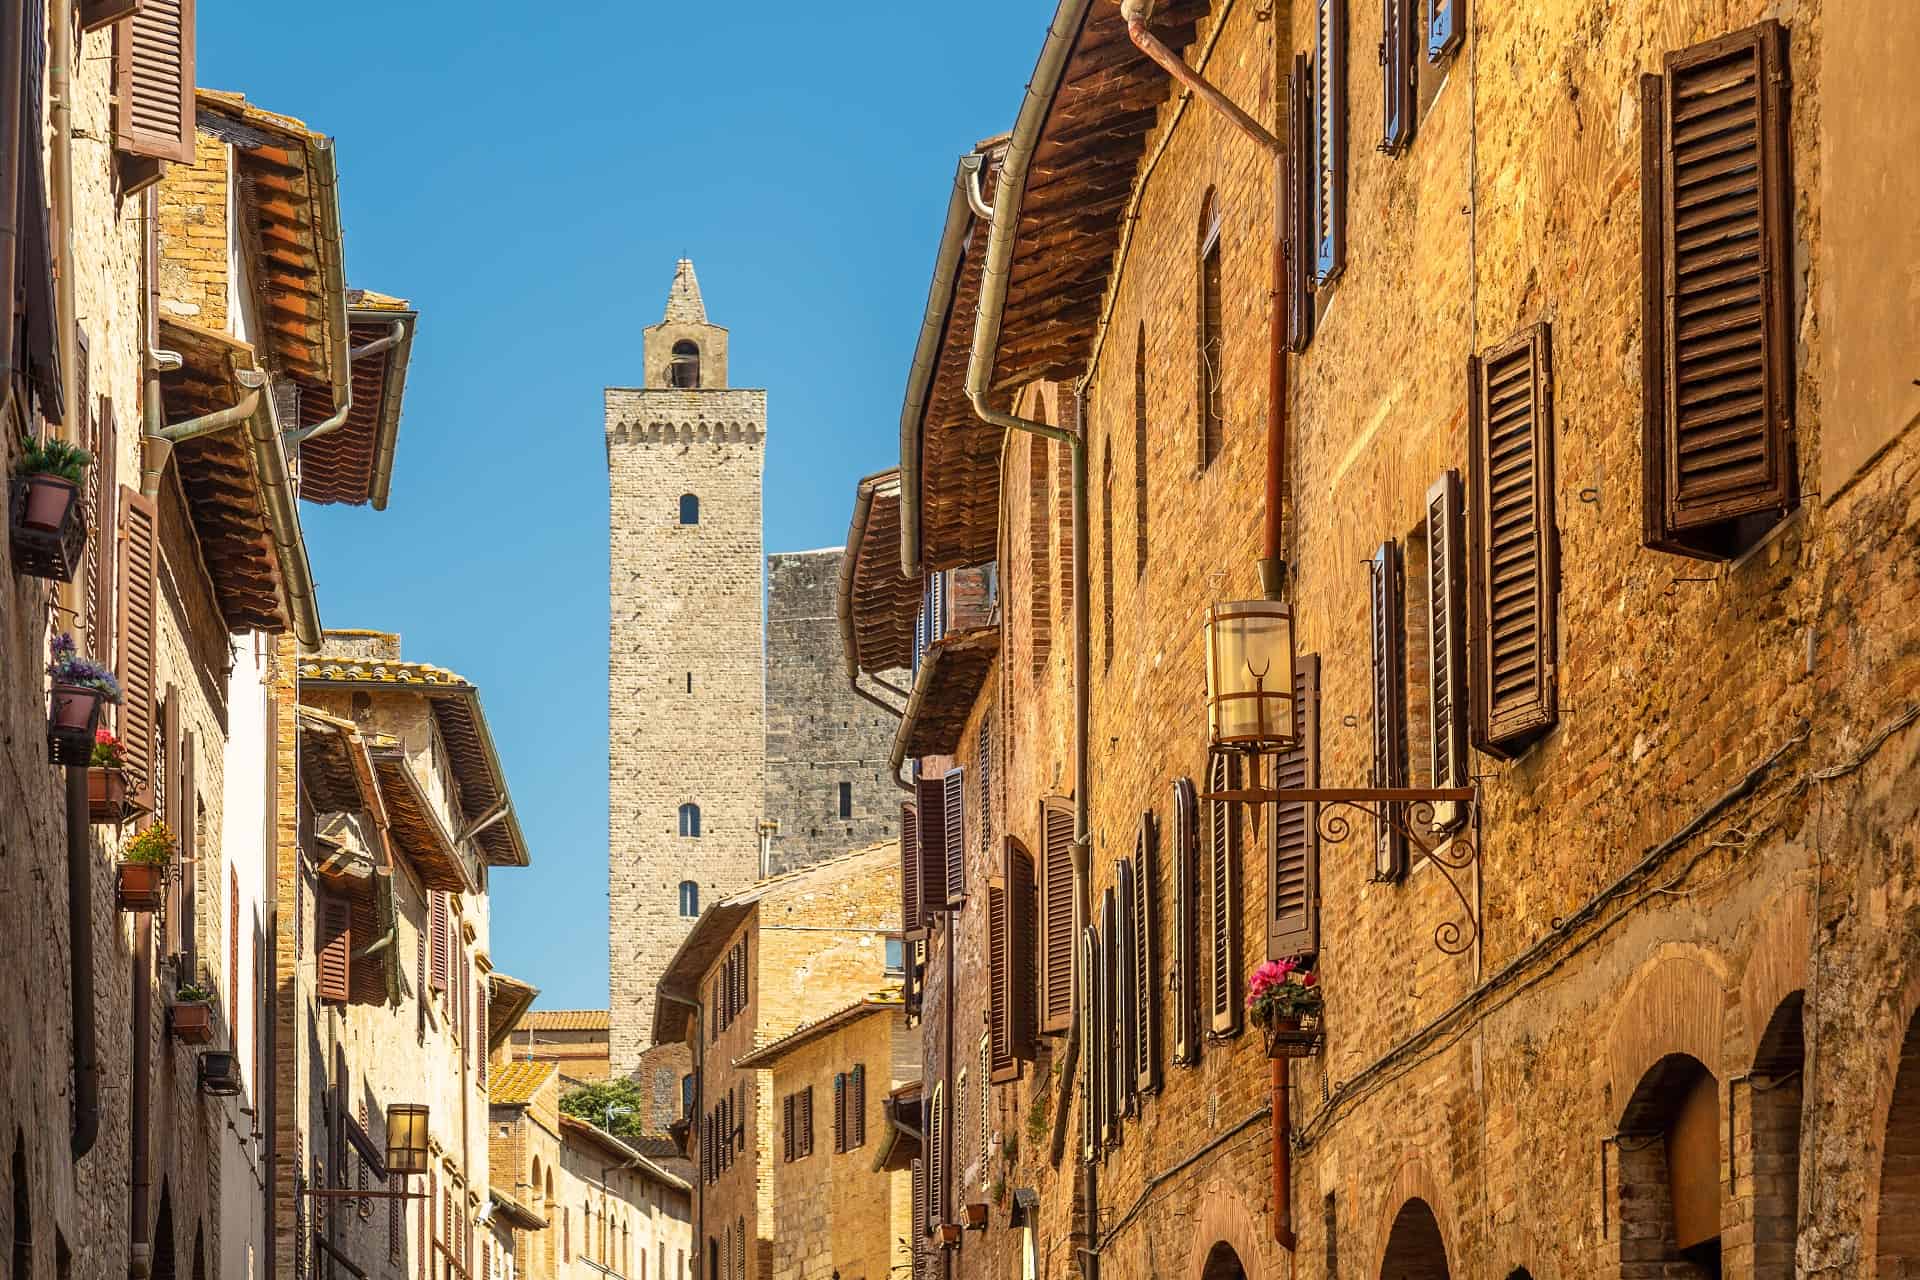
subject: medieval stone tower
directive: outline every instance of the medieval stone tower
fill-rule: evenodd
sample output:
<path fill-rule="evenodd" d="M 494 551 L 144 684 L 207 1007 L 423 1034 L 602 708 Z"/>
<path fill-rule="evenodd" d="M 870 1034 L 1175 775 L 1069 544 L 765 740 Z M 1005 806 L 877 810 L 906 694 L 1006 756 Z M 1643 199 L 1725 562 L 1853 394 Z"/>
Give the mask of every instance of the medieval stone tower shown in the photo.
<path fill-rule="evenodd" d="M 610 1058 L 616 1076 L 632 1072 L 649 1040 L 656 982 L 700 911 L 715 899 L 755 880 L 766 761 L 762 637 L 762 501 L 766 392 L 727 386 L 728 330 L 709 323 L 691 261 L 679 261 L 662 322 L 644 330 L 642 387 L 605 389 L 605 430 L 611 494 L 609 724 Z"/>

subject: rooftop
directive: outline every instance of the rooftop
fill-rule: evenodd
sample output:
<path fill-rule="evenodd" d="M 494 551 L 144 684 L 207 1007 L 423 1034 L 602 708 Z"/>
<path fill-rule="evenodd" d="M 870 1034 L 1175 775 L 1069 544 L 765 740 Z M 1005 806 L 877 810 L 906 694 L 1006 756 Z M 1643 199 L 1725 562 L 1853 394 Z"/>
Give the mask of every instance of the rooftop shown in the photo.
<path fill-rule="evenodd" d="M 489 1088 L 489 1100 L 492 1105 L 526 1106 L 535 1094 L 558 1069 L 551 1063 L 527 1060 L 516 1060 L 494 1069 Z"/>
<path fill-rule="evenodd" d="M 604 1009 L 582 1009 L 578 1010 L 532 1010 L 522 1021 L 522 1026 L 533 1031 L 607 1031 L 610 1025 L 609 1011 Z"/>
<path fill-rule="evenodd" d="M 733 1066 L 740 1069 L 770 1067 L 791 1052 L 828 1034 L 869 1017 L 904 1012 L 905 1006 L 899 987 L 892 988 L 866 996 L 811 1022 L 803 1024 L 785 1035 L 734 1060 Z"/>

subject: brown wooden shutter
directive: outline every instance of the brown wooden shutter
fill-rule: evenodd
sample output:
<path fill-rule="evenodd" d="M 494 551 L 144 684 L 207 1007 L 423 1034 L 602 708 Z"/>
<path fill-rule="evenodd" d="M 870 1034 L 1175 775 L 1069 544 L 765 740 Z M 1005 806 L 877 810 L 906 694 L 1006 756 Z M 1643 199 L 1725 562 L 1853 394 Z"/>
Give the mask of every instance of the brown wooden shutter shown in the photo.
<path fill-rule="evenodd" d="M 1505 759 L 1518 754 L 1557 723 L 1556 656 L 1557 533 L 1554 524 L 1550 339 L 1548 326 L 1541 322 L 1470 362 L 1471 460 L 1470 651 L 1474 746 Z"/>
<path fill-rule="evenodd" d="M 1288 130 L 1284 180 L 1284 262 L 1287 315 L 1287 346 L 1292 353 L 1304 353 L 1311 339 L 1316 313 L 1311 291 L 1315 240 L 1315 129 L 1312 98 L 1312 74 L 1307 54 L 1296 54 L 1287 83 L 1288 103 Z"/>
<path fill-rule="evenodd" d="M 910 1248 L 913 1265 L 913 1274 L 916 1279 L 920 1276 L 923 1251 L 922 1241 L 928 1233 L 927 1216 L 928 1194 L 928 1180 L 925 1162 L 917 1157 L 911 1161 L 911 1178 L 913 1226 Z"/>
<path fill-rule="evenodd" d="M 89 33 L 109 25 L 132 14 L 141 7 L 143 0 L 81 0 L 77 7 L 82 33 Z"/>
<path fill-rule="evenodd" d="M 1468 785 L 1467 752 L 1467 686 L 1465 640 L 1465 554 L 1460 477 L 1455 470 L 1444 471 L 1427 493 L 1427 573 L 1430 697 L 1429 742 L 1433 787 L 1462 787 Z"/>
<path fill-rule="evenodd" d="M 1235 995 L 1237 981 L 1239 898 L 1237 881 L 1239 846 L 1239 815 L 1233 803 L 1215 800 L 1208 802 L 1210 822 L 1209 892 L 1210 918 L 1209 941 L 1209 1030 L 1216 1035 L 1230 1035 L 1239 1029 L 1239 1010 Z M 1210 762 L 1210 791 L 1218 793 L 1235 787 L 1235 760 L 1217 752 Z"/>
<path fill-rule="evenodd" d="M 1383 120 L 1381 150 L 1389 154 L 1402 153 L 1414 137 L 1418 99 L 1415 75 L 1415 0 L 1383 0 L 1383 36 L 1379 51 L 1379 58 L 1382 70 Z"/>
<path fill-rule="evenodd" d="M 1121 935 L 1117 926 L 1114 893 L 1110 887 L 1102 892 L 1098 918 L 1097 947 L 1098 972 L 1096 990 L 1096 1015 L 1088 1044 L 1100 1048 L 1102 1061 L 1098 1075 L 1099 1095 L 1100 1134 L 1102 1146 L 1112 1146 L 1119 1139 L 1116 1099 L 1120 1087 L 1117 1077 L 1127 1074 L 1125 1057 L 1117 1042 L 1119 992 L 1115 962 Z"/>
<path fill-rule="evenodd" d="M 229 905 L 227 933 L 228 947 L 228 1025 L 229 1035 L 237 1046 L 239 1033 L 239 1016 L 241 977 L 239 935 L 240 925 L 239 887 L 236 867 L 230 864 Z"/>
<path fill-rule="evenodd" d="M 160 706 L 160 766 L 159 775 L 160 809 L 164 822 L 173 831 L 176 841 L 176 860 L 167 877 L 162 943 L 165 955 L 178 955 L 182 949 L 180 924 L 183 910 L 183 876 L 178 860 L 181 825 L 180 771 L 181 737 L 178 692 L 171 683 L 165 687 Z"/>
<path fill-rule="evenodd" d="M 1428 35 L 1426 54 L 1429 61 L 1436 64 L 1457 48 L 1464 36 L 1465 12 L 1465 0 L 1425 0 Z"/>
<path fill-rule="evenodd" d="M 1795 503 L 1791 175 L 1785 31 L 1772 20 L 1665 56 L 1664 75 L 1643 80 L 1644 541 L 1657 549 L 1706 558 L 1728 558 L 1742 551 Z"/>
<path fill-rule="evenodd" d="M 1173 783 L 1173 815 L 1172 871 L 1175 911 L 1173 946 L 1170 956 L 1170 989 L 1173 995 L 1173 1061 L 1190 1066 L 1198 1061 L 1200 1044 L 1199 1021 L 1199 939 L 1198 803 L 1193 781 L 1181 777 Z"/>
<path fill-rule="evenodd" d="M 1390 539 L 1376 550 L 1369 566 L 1372 716 L 1372 786 L 1387 788 L 1405 787 L 1407 747 L 1402 565 L 1398 544 Z M 1408 872 L 1408 851 L 1404 832 L 1394 823 L 1378 821 L 1375 825 L 1375 880 L 1398 880 Z"/>
<path fill-rule="evenodd" d="M 1135 849 L 1132 961 L 1133 965 L 1134 1049 L 1133 1074 L 1136 1093 L 1156 1092 L 1160 1084 L 1159 1048 L 1159 966 L 1157 925 L 1158 877 L 1157 823 L 1151 811 L 1141 814 Z"/>
<path fill-rule="evenodd" d="M 1081 929 L 1079 944 L 1082 976 L 1079 1015 L 1085 1047 L 1082 1053 L 1082 1156 L 1089 1161 L 1098 1153 L 1100 1141 L 1101 1077 L 1100 1027 L 1098 994 L 1100 967 L 1100 950 L 1097 930 L 1090 925 Z"/>
<path fill-rule="evenodd" d="M 977 780 L 977 824 L 980 848 L 990 851 L 993 826 L 992 808 L 993 742 L 992 727 L 995 708 L 989 707 L 979 723 L 976 766 Z"/>
<path fill-rule="evenodd" d="M 1035 970 L 1037 895 L 1034 858 L 1014 836 L 1006 838 L 1007 944 L 1006 968 L 1008 976 L 1007 1017 L 1008 1050 L 1015 1061 L 1032 1061 L 1037 1055 L 1037 975 Z"/>
<path fill-rule="evenodd" d="M 901 926 L 904 937 L 911 939 L 922 927 L 922 917 L 920 883 L 919 828 L 917 812 L 913 804 L 903 803 L 900 807 L 899 848 L 901 863 Z"/>
<path fill-rule="evenodd" d="M 1269 849 L 1267 955 L 1270 960 L 1319 951 L 1319 911 L 1317 806 L 1309 804 L 1276 805 L 1269 823 Z M 1277 757 L 1274 771 L 1276 788 L 1309 788 L 1319 786 L 1319 656 L 1301 654 L 1295 665 L 1294 727 L 1298 745 Z"/>
<path fill-rule="evenodd" d="M 180 918 L 177 937 L 179 951 L 183 958 L 183 972 L 197 976 L 197 892 L 199 879 L 198 858 L 198 802 L 196 782 L 196 739 L 192 733 L 182 731 L 177 761 L 179 775 L 178 799 L 179 813 L 179 863 L 175 879 L 180 886 Z"/>
<path fill-rule="evenodd" d="M 195 27 L 194 0 L 142 0 L 138 11 L 114 28 L 114 129 L 116 149 L 129 154 L 191 165 L 195 157 Z"/>
<path fill-rule="evenodd" d="M 814 1125 L 813 1090 L 811 1084 L 802 1090 L 801 1114 L 801 1131 L 804 1149 L 803 1154 L 810 1155 L 814 1152 Z"/>
<path fill-rule="evenodd" d="M 156 804 L 155 794 L 157 681 L 156 670 L 157 632 L 157 505 L 131 487 L 120 488 L 120 511 L 122 580 L 118 598 L 118 669 L 123 698 L 118 718 L 129 786 L 150 814 Z"/>
<path fill-rule="evenodd" d="M 1001 872 L 989 881 L 987 892 L 987 965 L 988 971 L 987 1016 L 989 1047 L 989 1067 L 992 1079 L 1017 1078 L 1017 1066 L 1011 1054 L 1008 1027 L 1009 1007 L 1008 934 L 1007 917 L 1009 896 L 1005 888 L 1005 859 L 1003 855 Z"/>
<path fill-rule="evenodd" d="M 490 1011 L 484 982 L 477 982 L 475 986 L 476 1032 L 476 1048 L 478 1056 L 477 1074 L 480 1088 L 484 1091 L 487 1087 L 490 1052 L 489 1035 Z"/>
<path fill-rule="evenodd" d="M 1073 1016 L 1073 980 L 1075 937 L 1075 910 L 1073 876 L 1074 811 L 1070 801 L 1051 796 L 1042 802 L 1043 847 L 1041 879 L 1041 1031 L 1050 1033 L 1067 1032 Z"/>
<path fill-rule="evenodd" d="M 431 949 L 431 985 L 434 990 L 443 991 L 447 988 L 449 968 L 449 913 L 446 897 L 443 892 L 429 890 Z"/>
<path fill-rule="evenodd" d="M 933 913 L 945 910 L 944 890 L 946 885 L 947 809 L 944 779 L 922 777 L 916 781 L 916 811 L 918 819 L 918 844 L 921 866 L 919 880 L 921 889 L 923 919 L 929 919 Z"/>
<path fill-rule="evenodd" d="M 1135 947 L 1137 939 L 1137 893 L 1134 863 L 1124 859 L 1116 863 L 1113 889 L 1114 909 L 1114 929 L 1111 935 L 1112 998 L 1114 1091 L 1119 1109 L 1131 1111 L 1130 1103 L 1137 1092 L 1138 1032 L 1135 975 L 1136 968 Z"/>
<path fill-rule="evenodd" d="M 946 1221 L 947 1194 L 946 1179 L 948 1175 L 947 1128 L 945 1113 L 946 1097 L 943 1083 L 936 1083 L 933 1091 L 931 1110 L 927 1129 L 930 1154 L 928 1216 L 930 1231 Z"/>
<path fill-rule="evenodd" d="M 909 1018 L 917 1019 L 922 1013 L 922 996 L 919 979 L 919 943 L 913 936 L 902 938 L 902 996 L 905 1014 Z"/>
<path fill-rule="evenodd" d="M 946 904 L 951 909 L 963 905 L 965 894 L 965 769 L 955 768 L 948 771 L 944 779 L 944 801 L 946 809 L 944 825 L 945 847 L 944 879 Z"/>
<path fill-rule="evenodd" d="M 852 1069 L 849 1086 L 850 1094 L 850 1109 L 853 1138 L 851 1145 L 856 1148 L 863 1146 L 866 1134 L 866 1110 L 864 1064 L 857 1064 Z"/>
<path fill-rule="evenodd" d="M 1347 33 L 1346 0 L 1317 0 L 1315 68 L 1316 170 L 1316 251 L 1314 281 L 1322 286 L 1336 279 L 1345 267 L 1345 220 L 1347 156 Z"/>
<path fill-rule="evenodd" d="M 316 987 L 318 999 L 324 1002 L 344 1004 L 349 999 L 352 937 L 350 904 L 346 899 L 329 894 L 321 894 L 317 900 L 318 924 L 316 935 Z"/>
<path fill-rule="evenodd" d="M 115 661 L 115 629 L 110 623 L 118 545 L 116 428 L 112 399 L 102 396 L 99 401 L 94 440 L 95 465 L 89 469 L 89 481 L 93 488 L 91 541 L 87 551 L 86 629 L 89 655 L 110 669 Z"/>
<path fill-rule="evenodd" d="M 833 1078 L 833 1130 L 834 1152 L 843 1154 L 847 1149 L 847 1098 L 845 1073 L 836 1073 Z"/>

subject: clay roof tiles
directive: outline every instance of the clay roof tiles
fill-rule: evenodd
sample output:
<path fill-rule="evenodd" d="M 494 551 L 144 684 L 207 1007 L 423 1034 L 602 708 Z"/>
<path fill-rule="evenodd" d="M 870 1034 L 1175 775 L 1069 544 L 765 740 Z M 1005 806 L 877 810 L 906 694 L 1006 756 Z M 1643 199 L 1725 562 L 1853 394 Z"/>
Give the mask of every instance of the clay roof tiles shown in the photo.
<path fill-rule="evenodd" d="M 489 1102 L 494 1105 L 522 1106 L 530 1103 L 534 1095 L 558 1069 L 551 1063 L 527 1060 L 516 1060 L 494 1069 L 489 1086 Z"/>

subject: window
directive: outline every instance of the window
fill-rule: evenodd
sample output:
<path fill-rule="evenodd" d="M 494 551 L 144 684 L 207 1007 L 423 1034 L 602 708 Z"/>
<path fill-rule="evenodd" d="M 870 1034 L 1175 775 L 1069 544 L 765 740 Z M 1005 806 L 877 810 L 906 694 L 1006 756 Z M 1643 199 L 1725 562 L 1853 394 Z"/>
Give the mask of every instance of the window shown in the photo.
<path fill-rule="evenodd" d="M 1039 1030 L 1050 1033 L 1068 1031 L 1073 1009 L 1073 982 L 1074 914 L 1072 858 L 1075 818 L 1072 802 L 1058 796 L 1043 800 L 1043 846 L 1040 876 L 1040 922 L 1041 988 Z"/>
<path fill-rule="evenodd" d="M 682 917 L 693 918 L 699 916 L 699 886 L 695 881 L 685 880 L 679 884 L 679 912 Z"/>
<path fill-rule="evenodd" d="M 850 782 L 843 781 L 838 784 L 838 813 L 840 818 L 845 819 L 851 818 L 853 813 L 852 796 L 852 786 Z"/>
<path fill-rule="evenodd" d="M 1148 406 L 1146 360 L 1147 356 L 1145 326 L 1138 326 L 1135 360 L 1134 395 L 1134 438 L 1135 560 L 1136 579 L 1142 578 L 1146 569 L 1148 553 Z"/>
<path fill-rule="evenodd" d="M 689 1073 L 682 1077 L 680 1082 L 681 1094 L 681 1118 L 690 1118 L 693 1114 L 695 1098 L 695 1077 Z"/>
<path fill-rule="evenodd" d="M 885 941 L 885 972 L 889 975 L 897 975 L 904 972 L 905 940 L 900 937 L 887 937 Z"/>
<path fill-rule="evenodd" d="M 1405 788 L 1407 781 L 1407 694 L 1404 659 L 1406 645 L 1401 555 L 1399 545 L 1390 539 L 1377 549 L 1369 565 L 1371 625 L 1372 751 L 1371 785 L 1383 788 Z M 1408 870 L 1408 847 L 1404 832 L 1393 822 L 1376 823 L 1374 879 L 1390 881 L 1402 878 Z"/>
<path fill-rule="evenodd" d="M 1403 153 L 1413 138 L 1417 99 L 1415 69 L 1415 0 L 1383 0 L 1383 37 L 1380 52 L 1382 75 L 1382 138 L 1378 149 L 1390 155 Z"/>
<path fill-rule="evenodd" d="M 1317 167 L 1314 283 L 1321 285 L 1329 284 L 1344 270 L 1345 244 L 1345 185 L 1347 161 L 1347 114 L 1346 0 L 1317 0 L 1314 72 Z"/>
<path fill-rule="evenodd" d="M 1274 806 L 1268 826 L 1267 958 L 1276 959 L 1318 952 L 1318 814 L 1312 805 Z M 1297 745 L 1275 758 L 1274 785 L 1280 788 L 1310 788 L 1319 785 L 1318 736 L 1319 656 L 1301 654 L 1296 662 L 1293 713 Z"/>
<path fill-rule="evenodd" d="M 1131 1091 L 1137 1094 L 1155 1092 L 1159 1086 L 1159 1030 L 1158 1007 L 1159 974 L 1158 947 L 1157 823 L 1152 812 L 1143 812 L 1138 825 L 1132 876 L 1133 897 L 1129 918 L 1133 932 L 1130 947 L 1133 1026 L 1129 1042 L 1133 1050 Z"/>
<path fill-rule="evenodd" d="M 1222 801 L 1209 801 L 1210 849 L 1209 904 L 1211 909 L 1210 946 L 1211 1033 L 1222 1036 L 1235 1035 L 1240 1029 L 1240 1006 L 1235 994 L 1239 980 L 1239 879 L 1242 838 L 1242 817 L 1238 805 Z M 1239 788 L 1241 759 L 1216 752 L 1210 767 L 1210 791 L 1221 792 Z"/>
<path fill-rule="evenodd" d="M 701 836 L 701 816 L 699 806 L 691 802 L 681 804 L 678 811 L 678 827 L 680 837 L 697 838 Z"/>
<path fill-rule="evenodd" d="M 1224 444 L 1223 311 L 1223 287 L 1220 243 L 1222 223 L 1217 197 L 1210 188 L 1202 205 L 1198 274 L 1198 406 L 1199 412 L 1198 465 L 1203 471 L 1217 458 Z"/>
<path fill-rule="evenodd" d="M 1003 1083 L 1019 1079 L 1019 1062 L 1035 1058 L 1034 906 L 1036 891 L 1033 857 L 1015 836 L 1003 837 L 999 873 L 987 883 L 987 921 L 989 1074 L 981 1083 Z"/>
<path fill-rule="evenodd" d="M 1287 349 L 1298 355 L 1308 348 L 1315 318 L 1315 308 L 1311 290 L 1315 242 L 1314 177 L 1316 170 L 1312 95 L 1313 78 L 1308 55 L 1297 52 L 1286 84 L 1288 133 L 1284 181 L 1284 234 Z"/>
<path fill-rule="evenodd" d="M 697 389 L 700 385 L 700 351 L 696 342 L 684 339 L 675 343 L 672 349 L 669 373 L 670 386 L 683 389 Z"/>
<path fill-rule="evenodd" d="M 1463 530 L 1461 485 L 1458 471 L 1448 470 L 1430 488 L 1427 495 L 1426 558 L 1430 778 L 1434 787 L 1462 787 L 1468 785 L 1465 629 L 1465 539 Z M 1443 821 L 1451 817 L 1436 806 L 1436 818 Z"/>
<path fill-rule="evenodd" d="M 1199 909 L 1197 847 L 1198 799 L 1191 779 L 1181 778 L 1173 783 L 1173 835 L 1172 842 L 1174 909 L 1173 951 L 1170 957 L 1169 989 L 1173 999 L 1173 1062 L 1191 1066 L 1199 1061 L 1198 999 L 1198 913 Z"/>
<path fill-rule="evenodd" d="M 942 780 L 943 786 L 945 863 L 944 867 L 945 899 L 947 906 L 955 909 L 963 904 L 966 895 L 965 870 L 964 814 L 966 789 L 964 767 L 948 770 Z"/>
<path fill-rule="evenodd" d="M 685 673 L 685 689 L 688 694 L 693 693 L 693 675 L 691 671 Z"/>
<path fill-rule="evenodd" d="M 1031 435 L 1028 453 L 1028 536 L 1029 624 L 1032 671 L 1037 676 L 1044 674 L 1048 663 L 1052 635 L 1051 526 L 1048 517 L 1049 474 L 1048 459 L 1049 441 L 1038 433 Z"/>
<path fill-rule="evenodd" d="M 124 156 L 192 164 L 195 151 L 195 25 L 191 6 L 170 4 L 123 7 L 132 11 L 131 19 L 114 25 L 114 146 Z M 157 169 L 138 168 L 142 176 L 157 176 Z"/>
<path fill-rule="evenodd" d="M 1464 14 L 1465 0 L 1425 0 L 1428 36 L 1426 55 L 1430 63 L 1439 63 L 1458 46 L 1464 35 Z"/>
<path fill-rule="evenodd" d="M 912 935 L 921 928 L 924 912 L 920 885 L 921 859 L 918 845 L 919 831 L 918 815 L 914 805 L 902 802 L 899 813 L 899 844 L 901 859 L 901 927 L 903 935 Z"/>
<path fill-rule="evenodd" d="M 686 493 L 679 498 L 679 523 L 684 526 L 698 525 L 700 521 L 700 500 L 696 494 Z"/>

